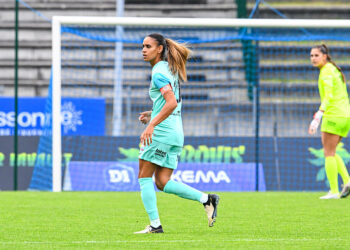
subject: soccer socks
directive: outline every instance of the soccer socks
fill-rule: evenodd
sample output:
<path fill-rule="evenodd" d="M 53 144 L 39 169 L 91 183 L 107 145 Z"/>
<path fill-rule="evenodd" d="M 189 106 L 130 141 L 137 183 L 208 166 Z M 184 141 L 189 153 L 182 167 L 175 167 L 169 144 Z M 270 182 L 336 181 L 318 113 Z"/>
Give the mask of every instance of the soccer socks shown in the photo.
<path fill-rule="evenodd" d="M 347 184 L 350 180 L 349 174 L 345 165 L 341 157 L 337 154 L 335 154 L 335 158 L 337 163 L 337 170 L 338 172 L 341 176 L 344 184 Z"/>
<path fill-rule="evenodd" d="M 157 200 L 152 178 L 148 177 L 149 178 L 139 178 L 138 180 L 140 185 L 141 195 L 142 201 L 151 221 L 151 226 L 157 228 L 160 224 L 159 216 L 157 206 Z"/>
<path fill-rule="evenodd" d="M 166 184 L 163 190 L 165 193 L 174 194 L 180 197 L 187 199 L 198 201 L 202 203 L 205 203 L 208 199 L 208 195 L 197 190 L 185 184 L 171 180 L 169 180 Z"/>
<path fill-rule="evenodd" d="M 154 187 L 152 177 L 146 178 L 140 178 L 138 179 L 140 186 L 142 202 L 143 202 L 145 209 L 149 216 L 150 221 L 153 228 L 157 228 L 161 225 L 158 212 L 156 195 Z M 165 186 L 163 191 L 167 193 L 174 194 L 186 199 L 195 200 L 204 203 L 208 201 L 208 194 L 203 193 L 193 188 L 182 183 L 177 182 L 170 179 Z"/>
<path fill-rule="evenodd" d="M 159 228 L 157 227 L 161 226 L 160 219 L 158 218 L 159 219 L 151 220 L 150 225 L 154 228 Z"/>
<path fill-rule="evenodd" d="M 209 197 L 208 194 L 204 193 L 202 193 L 202 195 L 200 199 L 200 202 L 203 204 L 207 203 L 209 201 Z"/>
<path fill-rule="evenodd" d="M 338 178 L 337 163 L 336 159 L 334 156 L 330 156 L 325 158 L 325 168 L 328 180 L 330 185 L 330 189 L 332 194 L 336 194 L 339 193 L 338 186 Z"/>

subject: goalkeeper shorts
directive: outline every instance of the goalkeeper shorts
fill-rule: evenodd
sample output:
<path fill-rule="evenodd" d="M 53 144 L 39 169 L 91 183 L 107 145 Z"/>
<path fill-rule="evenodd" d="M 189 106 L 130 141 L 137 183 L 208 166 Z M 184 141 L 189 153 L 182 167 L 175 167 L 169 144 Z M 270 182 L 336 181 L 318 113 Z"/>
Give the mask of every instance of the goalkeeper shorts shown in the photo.
<path fill-rule="evenodd" d="M 335 134 L 340 136 L 343 137 L 347 137 L 348 133 L 350 129 L 350 118 L 346 117 L 323 117 L 322 120 L 321 130 L 322 132 L 326 132 L 331 134 Z"/>
<path fill-rule="evenodd" d="M 143 144 L 140 148 L 139 159 L 140 159 L 151 162 L 159 166 L 168 168 L 173 169 L 177 169 L 178 159 L 182 151 L 182 147 L 178 146 L 169 145 L 156 141 L 153 140 L 151 144 L 149 145 L 143 146 Z"/>

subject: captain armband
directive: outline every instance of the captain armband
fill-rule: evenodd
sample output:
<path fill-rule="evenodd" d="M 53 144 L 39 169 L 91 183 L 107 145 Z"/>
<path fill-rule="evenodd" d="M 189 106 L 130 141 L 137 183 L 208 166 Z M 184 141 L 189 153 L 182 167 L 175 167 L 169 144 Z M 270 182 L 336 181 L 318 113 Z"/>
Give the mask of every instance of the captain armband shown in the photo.
<path fill-rule="evenodd" d="M 160 88 L 160 91 L 163 96 L 164 94 L 164 93 L 170 90 L 172 91 L 172 88 L 170 84 L 165 85 L 164 87 Z"/>

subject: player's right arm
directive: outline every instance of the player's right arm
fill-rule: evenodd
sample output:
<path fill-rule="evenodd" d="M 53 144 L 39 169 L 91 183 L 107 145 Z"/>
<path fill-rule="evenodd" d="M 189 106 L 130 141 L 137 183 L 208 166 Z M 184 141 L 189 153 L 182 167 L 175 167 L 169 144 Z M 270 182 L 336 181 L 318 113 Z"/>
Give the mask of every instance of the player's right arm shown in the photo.
<path fill-rule="evenodd" d="M 324 112 L 321 110 L 319 110 L 314 114 L 313 119 L 309 126 L 309 130 L 308 131 L 310 135 L 312 135 L 316 133 L 322 118 Z"/>
<path fill-rule="evenodd" d="M 152 111 L 143 111 L 145 112 L 141 112 L 139 115 L 139 120 L 144 124 L 150 123 L 148 122 L 152 119 L 151 118 Z"/>
<path fill-rule="evenodd" d="M 316 133 L 321 121 L 323 115 L 329 105 L 330 102 L 333 97 L 333 72 L 327 68 L 325 68 L 320 74 L 320 82 L 322 90 L 322 92 L 320 89 L 321 101 L 322 99 L 321 104 L 318 111 L 314 114 L 312 122 L 310 124 L 308 132 L 312 135 Z"/>
<path fill-rule="evenodd" d="M 335 77 L 333 72 L 327 68 L 321 72 L 320 79 L 321 84 L 323 89 L 323 93 L 321 105 L 320 104 L 319 110 L 321 110 L 325 112 L 331 101 L 334 97 L 333 96 L 333 89 L 334 85 L 333 83 L 334 77 Z"/>
<path fill-rule="evenodd" d="M 157 125 L 163 121 L 174 111 L 177 106 L 177 102 L 175 96 L 173 92 L 170 84 L 168 84 L 160 89 L 161 92 L 165 100 L 165 103 L 161 110 L 153 119 L 146 128 L 142 134 L 140 138 L 140 143 L 143 145 L 150 145 L 152 142 L 152 136 L 154 129 Z"/>

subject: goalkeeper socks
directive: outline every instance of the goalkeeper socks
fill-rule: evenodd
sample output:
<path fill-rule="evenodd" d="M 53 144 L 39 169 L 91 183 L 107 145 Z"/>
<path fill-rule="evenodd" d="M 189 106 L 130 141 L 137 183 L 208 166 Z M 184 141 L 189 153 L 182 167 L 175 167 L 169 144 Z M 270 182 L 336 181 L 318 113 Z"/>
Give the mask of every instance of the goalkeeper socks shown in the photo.
<path fill-rule="evenodd" d="M 335 158 L 337 163 L 337 170 L 338 172 L 341 176 L 344 184 L 347 184 L 350 180 L 349 174 L 345 165 L 341 157 L 337 154 L 335 154 Z"/>
<path fill-rule="evenodd" d="M 151 223 L 153 222 L 154 224 L 158 223 L 154 220 L 159 220 L 159 216 L 157 206 L 157 200 L 152 178 L 148 177 L 149 178 L 139 178 L 138 180 L 140 185 L 141 195 L 142 201 L 146 210 L 149 216 Z M 160 225 L 160 220 L 159 223 Z"/>
<path fill-rule="evenodd" d="M 336 194 L 339 193 L 338 186 L 338 178 L 337 163 L 336 159 L 334 156 L 330 156 L 325 158 L 325 168 L 328 180 L 330 185 L 330 189 L 332 194 Z"/>
<path fill-rule="evenodd" d="M 202 201 L 206 202 L 208 195 L 201 192 L 185 184 L 171 180 L 169 180 L 164 187 L 163 191 L 166 193 L 173 194 L 183 198 L 197 201 L 202 202 Z"/>

